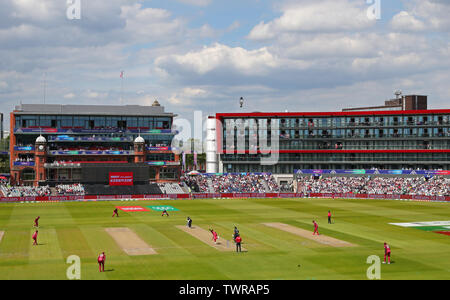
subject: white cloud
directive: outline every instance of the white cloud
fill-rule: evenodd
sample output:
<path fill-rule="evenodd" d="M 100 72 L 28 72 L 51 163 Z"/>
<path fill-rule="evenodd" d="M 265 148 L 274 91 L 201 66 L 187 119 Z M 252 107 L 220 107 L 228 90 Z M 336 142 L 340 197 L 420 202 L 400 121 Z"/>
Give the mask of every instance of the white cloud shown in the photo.
<path fill-rule="evenodd" d="M 253 40 L 265 40 L 275 38 L 282 34 L 289 33 L 314 32 L 332 32 L 367 29 L 375 23 L 367 17 L 367 6 L 361 5 L 362 1 L 345 0 L 341 1 L 327 0 L 319 0 L 315 1 L 301 1 L 288 4 L 282 8 L 282 16 L 266 23 L 262 21 L 252 29 L 248 37 Z"/>
<path fill-rule="evenodd" d="M 204 89 L 198 88 L 187 87 L 183 89 L 183 94 L 189 97 L 193 97 L 202 96 L 206 94 L 207 93 Z"/>
<path fill-rule="evenodd" d="M 421 31 L 426 29 L 426 25 L 420 20 L 415 17 L 406 11 L 402 11 L 394 16 L 391 22 L 391 24 L 394 30 L 407 31 Z"/>
<path fill-rule="evenodd" d="M 175 0 L 178 2 L 191 5 L 198 6 L 208 6 L 211 2 L 211 0 Z"/>
<path fill-rule="evenodd" d="M 405 2 L 406 10 L 399 13 L 392 19 L 392 25 L 395 30 L 402 30 L 407 31 L 416 30 L 421 30 L 448 32 L 450 29 L 450 1 L 446 0 L 414 0 Z"/>
<path fill-rule="evenodd" d="M 236 21 L 233 22 L 226 30 L 226 32 L 230 32 L 235 30 L 239 28 L 240 26 L 241 28 L 241 24 L 240 22 L 236 20 Z"/>
<path fill-rule="evenodd" d="M 268 68 L 273 68 L 280 64 L 278 59 L 271 54 L 265 47 L 254 50 L 249 50 L 239 47 L 231 47 L 216 43 L 209 47 L 205 47 L 198 51 L 192 51 L 182 55 L 172 55 L 159 57 L 155 61 L 156 66 L 167 71 L 175 71 L 176 67 L 185 71 L 192 72 L 203 75 L 219 68 L 223 68 L 230 69 L 247 74 L 262 75 L 266 72 Z"/>
<path fill-rule="evenodd" d="M 267 73 L 267 69 L 277 67 L 281 62 L 269 52 L 265 47 L 254 50 L 249 50 L 239 47 L 231 47 L 217 43 L 209 47 L 205 47 L 198 51 L 191 51 L 183 55 L 172 55 L 159 57 L 155 61 L 156 66 L 167 71 L 174 71 L 175 67 L 185 71 L 192 72 L 202 75 L 220 68 L 229 69 L 246 74 L 251 75 L 260 76 Z"/>
<path fill-rule="evenodd" d="M 66 94 L 62 97 L 65 99 L 72 99 L 76 97 L 77 96 L 73 93 L 70 93 Z"/>

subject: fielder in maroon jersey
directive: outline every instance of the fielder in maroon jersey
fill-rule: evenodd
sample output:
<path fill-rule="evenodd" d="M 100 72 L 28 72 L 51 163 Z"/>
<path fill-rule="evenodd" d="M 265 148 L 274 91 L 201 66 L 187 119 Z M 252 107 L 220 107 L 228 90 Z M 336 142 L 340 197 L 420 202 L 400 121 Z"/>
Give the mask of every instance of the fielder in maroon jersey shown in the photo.
<path fill-rule="evenodd" d="M 313 236 L 314 235 L 317 233 L 318 236 L 319 234 L 318 229 L 318 225 L 315 220 L 313 220 L 314 228 Z"/>
<path fill-rule="evenodd" d="M 34 234 L 32 236 L 33 241 L 33 245 L 38 245 L 37 241 L 38 231 L 37 229 Z"/>
<path fill-rule="evenodd" d="M 391 250 L 389 245 L 385 242 L 384 245 L 385 254 L 384 255 L 384 260 L 383 262 L 385 265 L 386 261 L 386 256 L 388 259 L 388 264 L 392 263 L 391 262 Z"/>
<path fill-rule="evenodd" d="M 40 217 L 39 215 L 34 221 L 35 225 L 34 223 L 34 227 L 38 227 L 39 225 L 38 224 Z"/>
<path fill-rule="evenodd" d="M 98 256 L 99 272 L 104 272 L 104 266 L 106 258 L 105 252 L 103 252 Z"/>

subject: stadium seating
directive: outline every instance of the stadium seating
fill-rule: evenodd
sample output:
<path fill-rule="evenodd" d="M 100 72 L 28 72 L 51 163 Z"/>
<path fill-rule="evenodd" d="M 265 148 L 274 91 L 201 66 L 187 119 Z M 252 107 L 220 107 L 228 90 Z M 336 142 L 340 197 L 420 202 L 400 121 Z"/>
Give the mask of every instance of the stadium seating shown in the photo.
<path fill-rule="evenodd" d="M 185 179 L 186 184 L 194 191 L 202 192 L 225 193 L 254 192 L 258 193 L 273 192 L 278 192 L 279 188 L 273 176 L 269 174 L 227 174 L 225 175 L 203 175 L 187 176 Z"/>
<path fill-rule="evenodd" d="M 182 194 L 187 193 L 183 190 L 182 185 L 182 183 L 159 183 L 158 185 L 162 192 L 166 194 Z"/>
<path fill-rule="evenodd" d="M 124 186 L 120 186 L 98 185 L 100 184 L 92 185 L 85 185 L 86 195 L 133 195 L 156 194 L 163 194 L 157 183 L 152 183 L 147 185 Z"/>
<path fill-rule="evenodd" d="M 424 177 L 336 177 L 326 177 L 316 178 L 312 176 L 310 177 L 302 177 L 297 180 L 297 192 L 306 194 L 311 193 L 347 193 L 362 194 L 407 195 L 434 196 L 450 196 L 450 179 L 436 176 L 428 179 Z"/>
<path fill-rule="evenodd" d="M 58 185 L 54 188 L 56 188 L 57 195 L 85 195 L 85 191 L 84 187 L 80 184 L 60 184 L 62 185 Z"/>
<path fill-rule="evenodd" d="M 47 196 L 51 195 L 51 191 L 49 187 L 50 186 L 37 186 L 39 187 L 31 186 L 16 186 L 2 185 L 1 188 L 3 195 L 7 197 L 28 197 L 43 196 Z"/>

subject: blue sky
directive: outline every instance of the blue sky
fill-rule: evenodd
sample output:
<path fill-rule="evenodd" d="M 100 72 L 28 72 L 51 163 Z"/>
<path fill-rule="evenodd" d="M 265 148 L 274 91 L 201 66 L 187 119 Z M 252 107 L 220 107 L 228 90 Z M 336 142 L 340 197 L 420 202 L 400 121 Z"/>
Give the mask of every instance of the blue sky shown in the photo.
<path fill-rule="evenodd" d="M 450 38 L 450 2 L 445 0 L 381 0 L 381 20 L 371 20 L 367 15 L 368 4 L 363 0 L 231 0 L 227 1 L 207 0 L 81 0 L 81 19 L 69 21 L 66 16 L 67 3 L 61 0 L 1 0 L 0 25 L 0 111 L 7 114 L 19 103 L 43 103 L 44 74 L 46 74 L 46 103 L 120 104 L 121 88 L 120 71 L 125 70 L 123 99 L 126 104 L 150 105 L 155 98 L 169 110 L 189 120 L 193 120 L 193 111 L 201 110 L 204 116 L 218 112 L 239 111 L 238 101 L 241 96 L 246 99 L 244 111 L 334 111 L 350 106 L 378 104 L 393 96 L 394 90 L 401 89 L 406 94 L 428 94 L 430 108 L 450 108 Z"/>

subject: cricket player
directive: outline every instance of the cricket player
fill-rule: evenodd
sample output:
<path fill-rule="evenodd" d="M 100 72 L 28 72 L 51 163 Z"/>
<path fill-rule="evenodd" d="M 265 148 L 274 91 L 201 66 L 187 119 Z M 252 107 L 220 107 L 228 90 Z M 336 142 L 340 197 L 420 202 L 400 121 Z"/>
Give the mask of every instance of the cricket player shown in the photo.
<path fill-rule="evenodd" d="M 34 234 L 32 236 L 33 242 L 34 240 L 33 245 L 38 245 L 37 241 L 38 231 L 37 229 Z"/>
<path fill-rule="evenodd" d="M 386 262 L 386 257 L 388 257 L 388 264 L 392 263 L 391 262 L 391 250 L 389 245 L 385 242 L 384 243 L 384 249 L 385 251 L 383 264 L 387 263 Z"/>
<path fill-rule="evenodd" d="M 113 212 L 114 212 L 112 216 L 112 217 L 116 216 L 119 217 L 118 213 L 118 209 L 116 207 Z"/>
<path fill-rule="evenodd" d="M 317 235 L 319 235 L 318 229 L 318 225 L 315 220 L 312 221 L 314 225 L 314 230 L 313 234 L 314 236 L 317 232 Z"/>
<path fill-rule="evenodd" d="M 164 209 L 162 213 L 162 216 L 167 215 L 165 216 L 169 217 L 169 215 L 166 209 Z"/>
<path fill-rule="evenodd" d="M 237 235 L 235 239 L 236 247 L 236 252 L 241 252 L 241 247 L 242 237 L 241 239 L 240 235 Z"/>
<path fill-rule="evenodd" d="M 235 225 L 234 230 L 233 239 L 235 239 L 238 235 L 239 237 L 239 231 Z"/>
<path fill-rule="evenodd" d="M 192 226 L 192 219 L 189 217 L 187 217 L 187 225 L 190 229 Z"/>
<path fill-rule="evenodd" d="M 212 229 L 210 230 L 213 236 L 213 238 L 212 238 L 215 243 L 216 244 L 217 244 L 218 234 Z"/>
<path fill-rule="evenodd" d="M 35 225 L 34 223 L 34 227 L 38 227 L 38 224 L 40 217 L 39 215 L 34 221 Z"/>
<path fill-rule="evenodd" d="M 98 256 L 99 272 L 104 272 L 104 266 L 106 258 L 105 252 L 103 252 Z"/>
<path fill-rule="evenodd" d="M 331 213 L 332 212 L 328 211 L 328 224 L 332 224 L 331 219 Z"/>

